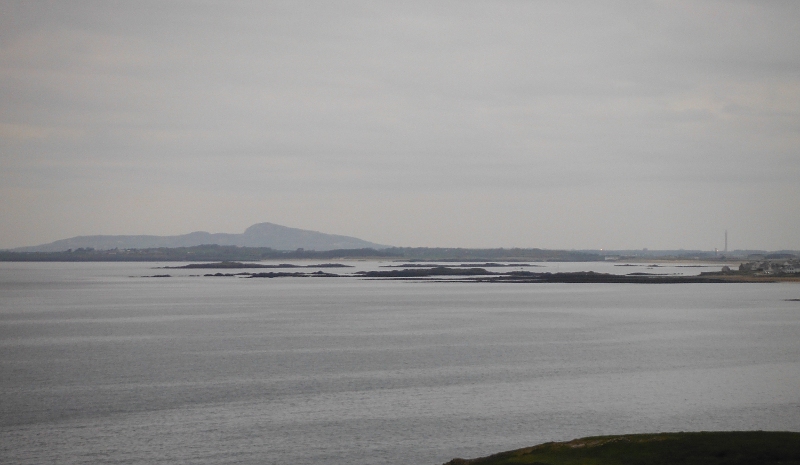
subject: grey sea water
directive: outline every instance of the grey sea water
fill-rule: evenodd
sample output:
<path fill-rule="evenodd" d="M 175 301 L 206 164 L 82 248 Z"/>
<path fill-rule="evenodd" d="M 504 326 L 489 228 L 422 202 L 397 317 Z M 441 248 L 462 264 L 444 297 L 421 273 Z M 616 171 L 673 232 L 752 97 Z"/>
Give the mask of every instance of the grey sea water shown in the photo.
<path fill-rule="evenodd" d="M 26 464 L 58 463 L 327 464 L 439 464 L 457 456 L 474 457 L 542 442 L 602 434 L 707 430 L 800 430 L 800 301 L 800 284 L 689 284 L 669 285 L 436 283 L 327 278 L 244 279 L 191 277 L 206 270 L 171 270 L 172 278 L 140 278 L 166 272 L 148 264 L 82 264 L 0 263 L 0 462 Z M 548 269 L 613 271 L 610 264 L 550 264 Z M 382 264 L 359 261 L 357 269 L 375 269 Z"/>

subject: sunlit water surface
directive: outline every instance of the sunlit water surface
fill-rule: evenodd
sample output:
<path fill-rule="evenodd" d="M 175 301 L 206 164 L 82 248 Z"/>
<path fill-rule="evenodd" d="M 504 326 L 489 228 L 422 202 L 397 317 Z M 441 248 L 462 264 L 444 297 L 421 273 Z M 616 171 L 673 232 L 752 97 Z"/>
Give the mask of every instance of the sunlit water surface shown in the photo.
<path fill-rule="evenodd" d="M 247 279 L 194 277 L 206 270 L 171 270 L 172 278 L 140 278 L 164 272 L 148 264 L 84 264 L 0 263 L 0 462 L 26 464 L 56 463 L 329 464 L 439 464 L 456 456 L 473 457 L 548 441 L 603 434 L 692 430 L 800 430 L 800 301 L 800 284 L 679 284 L 675 285 L 435 283 L 328 278 Z M 547 271 L 586 269 L 615 272 L 610 264 L 548 264 Z M 380 262 L 357 262 L 358 269 L 378 269 Z"/>

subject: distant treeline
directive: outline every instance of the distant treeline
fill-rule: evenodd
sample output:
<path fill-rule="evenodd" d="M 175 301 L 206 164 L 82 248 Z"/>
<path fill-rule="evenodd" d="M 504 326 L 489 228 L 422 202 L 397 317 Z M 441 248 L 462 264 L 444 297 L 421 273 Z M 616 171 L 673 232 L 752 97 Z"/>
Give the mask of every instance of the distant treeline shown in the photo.
<path fill-rule="evenodd" d="M 59 252 L 24 252 L 0 251 L 0 261 L 64 262 L 117 261 L 250 261 L 281 259 L 393 259 L 413 261 L 484 261 L 488 260 L 505 261 L 600 261 L 604 258 L 598 254 L 570 251 L 513 248 L 509 249 L 424 248 L 395 247 L 377 250 L 372 248 L 319 251 L 299 249 L 291 251 L 274 250 L 270 248 L 208 245 L 190 247 L 98 250 L 90 248 L 81 248 Z"/>

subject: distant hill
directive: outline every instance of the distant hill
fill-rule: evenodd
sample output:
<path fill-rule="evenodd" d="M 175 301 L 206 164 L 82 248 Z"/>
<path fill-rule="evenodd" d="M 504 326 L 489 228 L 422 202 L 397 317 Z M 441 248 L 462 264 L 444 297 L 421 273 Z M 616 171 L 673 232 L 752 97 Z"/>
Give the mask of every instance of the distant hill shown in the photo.
<path fill-rule="evenodd" d="M 79 236 L 42 245 L 13 249 L 18 252 L 56 252 L 82 248 L 83 249 L 91 248 L 99 250 L 120 249 L 131 249 L 191 247 L 208 244 L 215 244 L 225 246 L 254 247 L 267 247 L 277 250 L 295 250 L 299 248 L 321 251 L 341 249 L 384 249 L 389 246 L 374 243 L 348 236 L 326 234 L 314 231 L 293 228 L 265 222 L 252 225 L 241 234 L 211 233 L 201 231 L 177 236 L 129 235 L 107 235 Z"/>

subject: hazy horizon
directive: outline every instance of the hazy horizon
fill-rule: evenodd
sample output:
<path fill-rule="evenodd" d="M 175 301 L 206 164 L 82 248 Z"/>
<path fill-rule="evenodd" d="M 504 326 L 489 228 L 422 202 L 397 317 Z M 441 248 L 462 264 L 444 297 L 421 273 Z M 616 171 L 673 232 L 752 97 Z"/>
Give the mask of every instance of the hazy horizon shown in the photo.
<path fill-rule="evenodd" d="M 0 229 L 0 249 L 31 246 L 82 235 L 178 235 L 196 231 L 239 234 L 254 223 L 267 222 L 398 246 L 576 249 L 723 249 L 726 229 L 729 249 L 800 249 L 800 3 L 740 1 L 556 2 L 338 2 L 334 4 L 289 2 L 31 2 L 0 0 Z"/>

